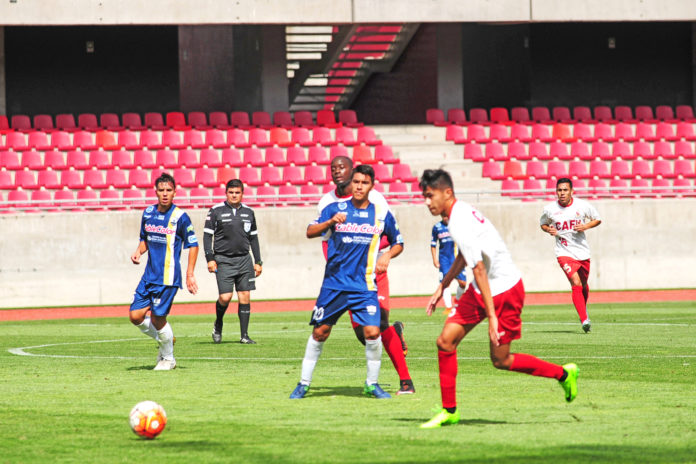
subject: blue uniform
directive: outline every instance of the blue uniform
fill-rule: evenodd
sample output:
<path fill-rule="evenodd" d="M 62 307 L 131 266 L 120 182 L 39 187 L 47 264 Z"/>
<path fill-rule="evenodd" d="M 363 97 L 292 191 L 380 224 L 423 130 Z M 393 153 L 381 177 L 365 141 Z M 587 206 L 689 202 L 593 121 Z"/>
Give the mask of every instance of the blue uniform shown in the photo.
<path fill-rule="evenodd" d="M 439 247 L 438 257 L 440 265 L 440 282 L 443 279 L 452 266 L 456 257 L 458 252 L 456 244 L 452 238 L 446 224 L 444 222 L 440 221 L 433 226 L 432 232 L 431 247 L 434 248 Z M 466 281 L 466 274 L 463 270 L 456 278 L 463 281 Z"/>
<path fill-rule="evenodd" d="M 331 203 L 322 210 L 315 224 L 324 222 L 332 218 L 336 213 L 343 212 L 347 215 L 345 222 L 331 227 L 331 233 L 328 240 L 327 259 L 323 283 L 310 324 L 317 325 L 335 323 L 340 315 L 346 310 L 352 310 L 355 321 L 362 325 L 380 326 L 380 316 L 375 273 L 380 244 L 380 236 L 385 235 L 391 245 L 403 244 L 403 239 L 395 219 L 390 211 L 371 202 L 365 209 L 356 209 L 350 200 Z"/>
<path fill-rule="evenodd" d="M 160 213 L 154 205 L 148 207 L 143 213 L 141 221 L 140 240 L 146 242 L 148 251 L 148 258 L 144 273 L 136 290 L 131 310 L 144 308 L 150 306 L 154 315 L 167 315 L 176 291 L 182 287 L 182 275 L 180 261 L 182 248 L 189 248 L 199 245 L 189 216 L 181 209 L 174 205 L 165 213 Z"/>

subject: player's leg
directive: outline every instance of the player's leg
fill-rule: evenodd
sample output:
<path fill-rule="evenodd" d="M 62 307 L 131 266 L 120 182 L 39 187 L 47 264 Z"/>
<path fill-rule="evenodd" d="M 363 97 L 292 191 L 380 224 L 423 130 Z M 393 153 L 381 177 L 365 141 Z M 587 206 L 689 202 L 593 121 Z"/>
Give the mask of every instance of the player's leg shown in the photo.
<path fill-rule="evenodd" d="M 588 284 L 590 265 L 590 259 L 582 261 L 577 273 L 580 279 L 582 287 L 582 293 L 584 300 L 586 311 L 586 318 L 582 322 L 582 327 L 586 334 L 591 331 L 591 322 L 589 318 L 589 314 L 587 311 L 587 304 L 589 296 L 589 288 Z"/>
<path fill-rule="evenodd" d="M 578 272 L 581 266 L 579 261 L 565 257 L 559 257 L 558 262 L 565 273 L 571 287 L 571 295 L 574 306 L 581 322 L 583 323 L 588 320 L 585 298 L 583 294 L 583 285 Z"/>
<path fill-rule="evenodd" d="M 383 346 L 389 357 L 399 377 L 400 383 L 400 388 L 397 394 L 414 394 L 415 390 L 405 358 L 404 342 L 399 332 L 403 333 L 403 324 L 398 321 L 391 325 L 389 323 L 389 310 L 380 306 L 381 319 L 380 323 L 381 337 Z M 398 326 L 400 330 L 396 330 Z"/>
<path fill-rule="evenodd" d="M 364 393 L 369 396 L 373 396 L 379 399 L 385 399 L 390 398 L 390 395 L 382 389 L 378 382 L 381 365 L 382 347 L 382 341 L 379 326 L 371 325 L 364 325 L 363 329 L 365 341 L 365 351 L 367 370 L 366 379 L 364 389 Z"/>
<path fill-rule="evenodd" d="M 158 292 L 153 295 L 153 303 L 151 311 L 152 324 L 157 331 L 159 348 L 159 358 L 161 359 L 153 370 L 170 370 L 176 368 L 176 363 L 173 352 L 174 337 L 172 328 L 166 318 L 169 313 L 175 296 L 179 287 L 169 286 L 161 286 Z"/>
<path fill-rule="evenodd" d="M 148 315 L 151 305 L 151 301 L 149 293 L 147 290 L 147 284 L 143 281 L 141 281 L 135 291 L 134 298 L 129 311 L 129 319 L 132 324 L 139 328 L 141 332 L 157 341 L 157 331 L 151 323 L 151 319 Z"/>
<path fill-rule="evenodd" d="M 314 369 L 323 349 L 323 345 L 330 335 L 333 326 L 338 320 L 342 313 L 345 312 L 344 306 L 346 303 L 345 293 L 339 291 L 322 288 L 313 310 L 310 325 L 314 326 L 312 333 L 307 342 L 305 352 L 302 363 L 301 378 L 299 382 L 290 396 L 290 399 L 299 399 L 304 398 L 308 390 L 312 380 Z"/>
<path fill-rule="evenodd" d="M 450 321 L 458 315 L 453 313 L 449 318 L 437 340 L 439 373 L 442 404 L 442 410 L 430 420 L 419 427 L 426 429 L 435 428 L 458 423 L 460 418 L 456 400 L 456 379 L 458 371 L 457 346 L 466 335 L 475 327 L 478 323 L 462 324 Z"/>
<path fill-rule="evenodd" d="M 238 312 L 240 328 L 240 343 L 245 344 L 256 344 L 256 342 L 249 337 L 248 332 L 250 317 L 250 291 L 255 290 L 255 273 L 250 255 L 246 255 L 236 280 L 237 292 L 239 301 L 238 308 Z"/>
<path fill-rule="evenodd" d="M 232 298 L 235 287 L 235 281 L 234 268 L 229 264 L 222 262 L 218 262 L 216 274 L 215 273 L 219 296 L 215 304 L 215 310 L 216 318 L 212 334 L 213 343 L 221 343 L 223 326 L 223 319 Z"/>

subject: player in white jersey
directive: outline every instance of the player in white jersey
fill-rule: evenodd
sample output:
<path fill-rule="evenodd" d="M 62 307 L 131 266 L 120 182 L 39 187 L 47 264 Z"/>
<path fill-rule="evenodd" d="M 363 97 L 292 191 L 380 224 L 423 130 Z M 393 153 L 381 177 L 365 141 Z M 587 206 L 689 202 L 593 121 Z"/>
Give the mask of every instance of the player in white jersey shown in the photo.
<path fill-rule="evenodd" d="M 389 284 L 387 272 L 376 273 L 376 280 L 381 317 L 380 327 L 382 340 L 385 350 L 390 358 L 400 379 L 400 388 L 397 395 L 414 394 L 415 390 L 405 358 L 407 347 L 403 333 L 403 323 L 397 320 L 390 326 L 389 321 L 390 304 L 389 295 Z M 350 158 L 343 156 L 338 156 L 331 161 L 331 173 L 336 189 L 326 193 L 320 200 L 318 206 L 319 215 L 329 204 L 350 199 L 352 195 L 351 176 L 353 169 L 353 163 Z M 384 211 L 391 211 L 385 197 L 374 188 L 369 191 L 368 200 Z M 350 312 L 352 325 L 357 338 L 364 346 L 365 342 L 363 327 L 355 321 Z M 327 244 L 332 230 L 328 230 L 324 235 L 322 244 L 326 258 Z M 380 243 L 380 253 L 391 246 L 385 236 Z"/>
<path fill-rule="evenodd" d="M 540 219 L 540 226 L 542 230 L 555 238 L 555 252 L 559 264 L 565 273 L 571 286 L 572 300 L 582 324 L 582 328 L 587 334 L 591 329 L 591 322 L 587 313 L 587 303 L 589 295 L 588 281 L 590 266 L 590 248 L 585 234 L 586 230 L 596 227 L 601 223 L 601 219 L 596 209 L 584 200 L 573 197 L 573 190 L 572 181 L 568 178 L 560 178 L 557 182 L 556 189 L 557 201 L 546 205 Z"/>
<path fill-rule="evenodd" d="M 420 426 L 426 429 L 459 423 L 460 417 L 456 404 L 457 346 L 468 333 L 485 318 L 489 318 L 490 357 L 494 367 L 558 380 L 565 391 L 566 401 L 570 402 L 576 397 L 578 368 L 575 364 L 557 365 L 528 354 L 510 352 L 511 341 L 521 338 L 521 314 L 525 294 L 520 272 L 513 262 L 505 244 L 495 228 L 482 213 L 468 204 L 455 198 L 451 176 L 444 169 L 424 170 L 420 183 L 426 205 L 432 214 L 449 217 L 448 229 L 459 250 L 456 259 L 429 301 L 426 313 L 431 316 L 444 291 L 465 266 L 470 266 L 474 280 L 459 300 L 447 319 L 440 335 L 437 340 L 440 381 L 443 408 L 436 416 Z"/>

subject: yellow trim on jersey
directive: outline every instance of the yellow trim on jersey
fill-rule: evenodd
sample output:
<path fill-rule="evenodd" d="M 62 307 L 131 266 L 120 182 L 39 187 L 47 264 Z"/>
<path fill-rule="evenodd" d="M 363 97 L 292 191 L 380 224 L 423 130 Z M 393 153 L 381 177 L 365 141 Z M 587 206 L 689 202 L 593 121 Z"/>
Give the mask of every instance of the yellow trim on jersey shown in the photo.
<path fill-rule="evenodd" d="M 174 247 L 176 239 L 176 232 L 178 220 L 180 219 L 184 212 L 183 210 L 177 207 L 173 207 L 175 208 L 171 213 L 167 227 L 174 230 L 174 234 L 166 234 L 167 239 L 163 275 L 163 285 L 173 285 L 176 271 L 176 261 L 174 258 Z"/>
<path fill-rule="evenodd" d="M 369 248 L 366 266 L 366 272 L 365 276 L 367 288 L 368 291 L 377 291 L 375 281 L 376 262 L 379 254 L 379 248 L 381 233 L 377 233 L 373 235 Z M 375 210 L 375 221 L 374 226 L 378 226 L 379 222 L 384 222 L 382 218 L 382 212 L 380 207 L 375 203 L 373 203 Z"/>

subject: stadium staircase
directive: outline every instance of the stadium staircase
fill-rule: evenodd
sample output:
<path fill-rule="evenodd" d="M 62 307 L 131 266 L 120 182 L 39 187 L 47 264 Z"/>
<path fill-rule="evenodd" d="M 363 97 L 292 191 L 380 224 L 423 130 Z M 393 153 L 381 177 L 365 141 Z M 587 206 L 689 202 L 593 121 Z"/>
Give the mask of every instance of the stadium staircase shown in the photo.
<path fill-rule="evenodd" d="M 323 109 L 340 110 L 349 108 L 369 78 L 374 73 L 386 73 L 390 71 L 419 27 L 417 23 L 383 25 L 350 25 L 331 27 L 316 27 L 312 26 L 288 27 L 286 31 L 290 104 L 291 111 L 317 111 Z"/>

